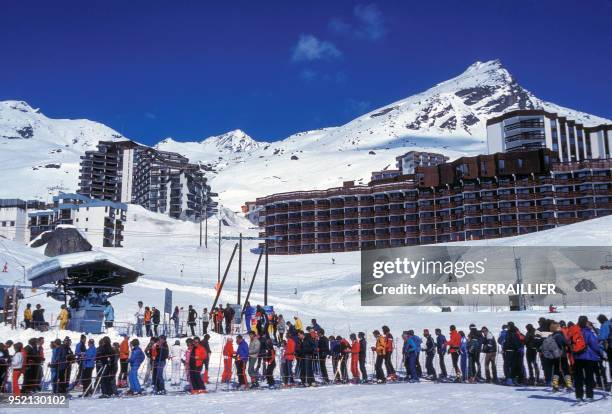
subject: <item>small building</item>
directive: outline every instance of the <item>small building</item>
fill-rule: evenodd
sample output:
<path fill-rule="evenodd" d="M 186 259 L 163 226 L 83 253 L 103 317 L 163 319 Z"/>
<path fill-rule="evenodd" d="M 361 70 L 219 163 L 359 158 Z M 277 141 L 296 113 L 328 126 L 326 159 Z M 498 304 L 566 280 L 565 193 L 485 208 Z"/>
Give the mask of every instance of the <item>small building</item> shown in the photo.
<path fill-rule="evenodd" d="M 1 237 L 21 243 L 26 244 L 30 241 L 30 236 L 28 222 L 28 212 L 44 206 L 44 203 L 35 200 L 7 199 L 0 199 L 0 237 Z"/>
<path fill-rule="evenodd" d="M 410 151 L 402 155 L 396 157 L 396 164 L 401 176 L 401 174 L 407 175 L 408 174 L 414 174 L 416 166 L 434 166 L 445 163 L 450 158 L 442 154 L 429 152 Z"/>
<path fill-rule="evenodd" d="M 126 220 L 127 205 L 122 203 L 91 199 L 83 195 L 74 193 L 61 193 L 53 198 L 53 204 L 48 209 L 29 212 L 30 241 L 34 239 L 44 232 L 56 229 L 59 225 L 72 225 L 81 230 L 93 247 L 122 247 L 124 225 Z"/>

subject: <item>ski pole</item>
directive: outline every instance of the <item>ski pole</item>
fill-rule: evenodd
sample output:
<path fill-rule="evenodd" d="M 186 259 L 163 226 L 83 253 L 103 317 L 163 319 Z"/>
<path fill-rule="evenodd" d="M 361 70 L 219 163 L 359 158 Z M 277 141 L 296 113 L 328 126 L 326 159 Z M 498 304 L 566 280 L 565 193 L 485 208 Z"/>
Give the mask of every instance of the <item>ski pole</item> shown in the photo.
<path fill-rule="evenodd" d="M 215 386 L 215 392 L 217 391 L 219 379 L 220 372 L 222 363 L 223 353 L 223 349 L 224 349 L 227 342 L 227 340 L 225 337 L 222 349 L 220 353 L 219 364 L 217 376 Z"/>
<path fill-rule="evenodd" d="M 92 398 L 96 393 L 99 386 L 101 382 L 107 367 L 107 365 L 105 365 L 102 370 L 99 377 L 97 375 L 96 380 L 96 384 L 91 395 Z"/>

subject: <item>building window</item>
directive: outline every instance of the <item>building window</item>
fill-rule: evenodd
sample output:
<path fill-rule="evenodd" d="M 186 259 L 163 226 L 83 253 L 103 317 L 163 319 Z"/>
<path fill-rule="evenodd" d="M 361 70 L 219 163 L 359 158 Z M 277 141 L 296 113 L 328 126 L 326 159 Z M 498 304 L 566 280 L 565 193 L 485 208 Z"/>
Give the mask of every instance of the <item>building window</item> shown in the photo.
<path fill-rule="evenodd" d="M 505 169 L 505 160 L 503 159 L 499 159 L 498 162 L 498 168 L 500 171 L 504 171 Z"/>
<path fill-rule="evenodd" d="M 520 158 L 517 159 L 517 164 L 518 168 L 523 168 L 524 166 L 524 159 Z"/>

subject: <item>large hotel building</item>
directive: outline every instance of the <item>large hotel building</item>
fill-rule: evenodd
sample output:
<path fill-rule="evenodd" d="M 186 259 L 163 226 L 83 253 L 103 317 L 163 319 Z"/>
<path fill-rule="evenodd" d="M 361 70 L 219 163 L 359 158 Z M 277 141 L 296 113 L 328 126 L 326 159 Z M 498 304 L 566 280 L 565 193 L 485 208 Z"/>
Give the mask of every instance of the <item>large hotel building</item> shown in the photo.
<path fill-rule="evenodd" d="M 490 121 L 489 149 L 496 149 L 492 154 L 458 158 L 450 163 L 442 154 L 408 152 L 397 159 L 398 170 L 374 172 L 372 181 L 367 185 L 355 185 L 353 181 L 344 182 L 343 186 L 325 190 L 289 192 L 258 198 L 256 204 L 262 236 L 276 238 L 267 242 L 270 254 L 291 254 L 347 251 L 505 237 L 534 232 L 612 214 L 612 166 L 608 146 L 612 126 L 606 125 L 594 128 L 585 128 L 565 119 L 539 111 L 518 111 Z M 521 148 L 506 146 L 498 147 L 500 139 L 493 130 L 519 123 L 521 130 L 528 131 L 533 127 L 541 128 L 541 120 L 546 130 L 536 146 L 531 144 L 532 138 L 525 139 Z M 556 122 L 559 149 L 555 150 L 550 118 Z M 505 134 L 500 145 L 506 145 Z"/>
<path fill-rule="evenodd" d="M 558 153 L 560 161 L 576 161 L 592 159 L 607 159 L 611 157 L 610 151 L 612 143 L 612 124 L 604 124 L 592 127 L 586 127 L 576 121 L 542 110 L 516 110 L 488 120 L 487 125 L 487 133 L 488 153 L 520 151 L 541 148 L 548 148 Z"/>
<path fill-rule="evenodd" d="M 167 214 L 171 217 L 198 221 L 209 211 L 217 207 L 217 203 L 211 199 L 217 194 L 211 192 L 204 173 L 199 165 L 190 163 L 188 159 L 180 154 L 153 149 L 128 140 L 122 141 L 100 141 L 95 151 L 88 151 L 81 157 L 79 194 L 95 199 L 117 202 L 138 204 L 152 211 Z"/>

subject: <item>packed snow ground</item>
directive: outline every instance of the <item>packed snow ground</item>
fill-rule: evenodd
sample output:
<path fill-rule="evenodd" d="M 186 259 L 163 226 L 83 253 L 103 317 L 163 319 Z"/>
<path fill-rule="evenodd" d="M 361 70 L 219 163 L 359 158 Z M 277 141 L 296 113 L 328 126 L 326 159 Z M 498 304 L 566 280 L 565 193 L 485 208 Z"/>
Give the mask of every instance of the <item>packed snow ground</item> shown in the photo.
<path fill-rule="evenodd" d="M 358 252 L 345 253 L 289 256 L 270 256 L 269 303 L 289 321 L 296 314 L 306 324 L 315 317 L 328 334 L 345 336 L 352 332 L 367 332 L 369 344 L 373 343 L 372 331 L 386 323 L 397 337 L 407 328 L 419 333 L 425 328 L 432 330 L 439 327 L 446 333 L 451 323 L 464 330 L 471 323 L 487 327 L 497 335 L 502 323 L 513 320 L 521 327 L 547 315 L 546 311 L 535 309 L 519 313 L 500 308 L 457 308 L 451 313 L 441 313 L 437 308 L 393 307 L 360 307 L 360 257 Z M 373 403 L 393 413 L 415 408 L 419 412 L 432 409 L 431 400 L 460 412 L 495 408 L 493 412 L 580 412 L 584 407 L 572 407 L 572 395 L 550 395 L 542 388 L 512 388 L 484 385 L 428 384 L 430 383 L 380 386 L 341 386 L 303 390 L 296 389 L 243 395 L 243 393 L 219 393 L 201 396 L 144 397 L 137 399 L 71 401 L 69 412 L 97 411 L 119 408 L 128 412 L 142 411 L 142 404 L 161 411 L 192 412 L 195 403 L 200 408 L 213 407 L 220 412 L 242 412 L 256 397 L 258 410 L 288 408 L 296 412 L 365 412 Z M 103 250 L 145 273 L 137 282 L 126 286 L 124 294 L 112 298 L 117 323 L 132 321 L 137 301 L 142 299 L 146 305 L 162 307 L 164 288 L 172 289 L 175 304 L 185 308 L 192 303 L 198 312 L 212 304 L 217 278 L 217 220 L 209 220 L 208 248 L 199 248 L 199 225 L 187 222 L 177 222 L 163 215 L 149 212 L 137 206 L 129 206 L 125 248 Z M 469 243 L 500 245 L 612 245 L 612 217 L 606 217 L 542 232 L 511 238 Z M 9 273 L 0 273 L 2 284 L 23 281 L 23 269 L 43 259 L 42 251 L 0 240 L 0 264 L 8 261 Z M 258 257 L 249 250 L 257 246 L 256 241 L 243 241 L 242 302 Z M 258 231 L 242 218 L 227 214 L 226 219 L 233 225 L 221 227 L 223 236 L 256 235 Z M 46 297 L 43 290 L 26 291 L 26 302 L 41 303 L 46 310 L 47 321 L 55 320 L 60 303 Z M 583 313 L 593 319 L 600 313 L 611 314 L 612 308 L 574 307 L 560 310 L 559 319 L 574 320 Z M 221 299 L 222 303 L 236 303 L 237 259 L 230 270 Z M 223 336 L 212 334 L 211 382 L 215 382 L 220 362 Z M 40 333 L 32 331 L 12 331 L 0 325 L 0 342 L 9 339 L 24 341 Z M 263 303 L 263 267 L 259 268 L 250 303 Z M 53 330 L 43 335 L 48 341 L 70 335 L 75 345 L 80 333 Z M 223 240 L 221 245 L 223 273 L 235 241 Z M 588 406 L 594 412 L 610 412 L 611 404 L 605 400 Z M 120 340 L 119 333 L 112 329 L 108 334 L 114 342 Z M 316 393 L 318 404 L 313 406 L 312 392 Z M 501 371 L 501 357 L 497 365 Z M 373 371 L 369 360 L 368 370 Z"/>

